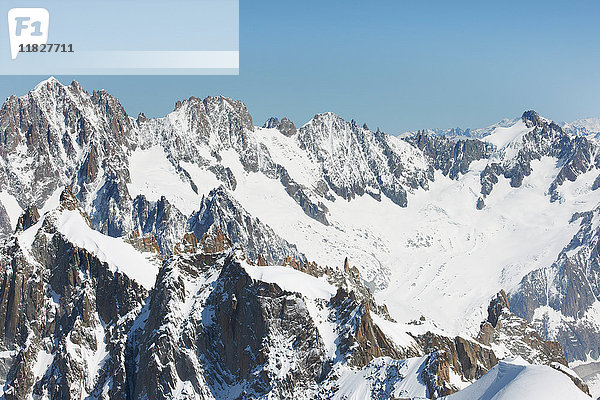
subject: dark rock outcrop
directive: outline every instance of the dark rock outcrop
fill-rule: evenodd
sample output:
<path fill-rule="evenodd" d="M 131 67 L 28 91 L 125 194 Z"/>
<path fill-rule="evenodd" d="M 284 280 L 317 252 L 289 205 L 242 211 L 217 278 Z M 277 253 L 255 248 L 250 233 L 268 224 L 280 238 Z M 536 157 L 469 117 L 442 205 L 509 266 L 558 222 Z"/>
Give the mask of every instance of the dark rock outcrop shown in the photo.
<path fill-rule="evenodd" d="M 478 379 L 499 362 L 492 350 L 476 342 L 458 336 L 454 338 L 445 337 L 431 332 L 415 337 L 415 338 L 426 354 L 430 354 L 429 367 L 422 377 L 427 384 L 431 396 L 439 396 L 454 393 L 459 389 L 449 382 L 450 368 L 465 381 L 472 381 Z"/>
<path fill-rule="evenodd" d="M 169 255 L 173 253 L 175 247 L 180 241 L 186 229 L 184 229 L 187 218 L 163 196 L 158 201 L 154 202 L 148 201 L 143 195 L 139 195 L 133 200 L 132 211 L 132 217 L 134 229 L 139 231 L 142 236 L 151 236 L 155 238 L 162 254 Z"/>
<path fill-rule="evenodd" d="M 146 295 L 145 289 L 122 273 L 111 271 L 108 266 L 86 250 L 73 245 L 54 229 L 49 216 L 42 226 L 32 245 L 31 254 L 27 256 L 16 240 L 1 256 L 9 262 L 0 266 L 0 312 L 5 322 L 0 328 L 0 346 L 16 354 L 7 372 L 4 396 L 10 399 L 23 399 L 31 392 L 37 396 L 45 395 L 51 398 L 79 398 L 95 392 L 97 396 L 106 388 L 105 397 L 125 399 L 126 382 L 123 335 L 133 321 L 129 316 L 140 308 Z M 64 209 L 76 205 L 69 202 L 68 192 L 63 202 Z M 86 355 L 105 355 L 107 361 Z M 98 377 L 91 375 L 96 370 L 100 371 Z M 33 256 L 35 263 L 29 261 Z"/>
<path fill-rule="evenodd" d="M 264 123 L 263 128 L 273 128 L 277 129 L 286 136 L 292 136 L 296 134 L 297 130 L 293 122 L 287 118 L 283 117 L 280 122 L 277 117 L 271 117 Z"/>
<path fill-rule="evenodd" d="M 40 216 L 38 211 L 35 206 L 29 206 L 19 218 L 15 231 L 18 232 L 25 230 L 34 225 L 39 221 Z"/>

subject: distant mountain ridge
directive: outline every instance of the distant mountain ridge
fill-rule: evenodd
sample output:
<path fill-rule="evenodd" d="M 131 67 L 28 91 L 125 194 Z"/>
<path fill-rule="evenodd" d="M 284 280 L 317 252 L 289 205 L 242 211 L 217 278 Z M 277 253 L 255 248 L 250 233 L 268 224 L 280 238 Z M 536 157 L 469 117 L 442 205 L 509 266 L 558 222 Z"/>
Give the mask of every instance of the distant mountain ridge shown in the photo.
<path fill-rule="evenodd" d="M 515 123 L 519 119 L 506 118 L 492 125 L 482 128 L 459 128 L 461 127 L 440 129 L 441 128 L 427 128 L 423 130 L 428 134 L 438 136 L 457 137 L 463 137 L 476 138 L 480 139 L 492 133 L 495 128 L 500 127 L 507 127 Z M 571 122 L 560 122 L 559 124 L 564 131 L 570 134 L 577 135 L 596 135 L 600 134 L 600 118 L 595 117 L 579 119 Z M 407 131 L 400 136 L 406 136 L 415 134 L 415 131 Z"/>

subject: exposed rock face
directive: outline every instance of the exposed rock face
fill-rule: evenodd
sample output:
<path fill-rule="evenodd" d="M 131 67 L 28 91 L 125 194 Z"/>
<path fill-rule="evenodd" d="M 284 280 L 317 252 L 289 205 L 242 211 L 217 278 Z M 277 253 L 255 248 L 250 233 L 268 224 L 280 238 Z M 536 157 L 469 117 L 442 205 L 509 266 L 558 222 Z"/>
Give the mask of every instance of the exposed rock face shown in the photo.
<path fill-rule="evenodd" d="M 348 293 L 345 289 L 339 288 L 337 294 L 331 300 L 331 306 L 335 309 L 336 315 L 336 319 L 340 321 L 343 328 L 340 338 L 340 345 L 341 352 L 345 354 L 350 364 L 357 367 L 362 368 L 375 358 L 385 356 L 397 359 L 418 355 L 418 352 L 412 349 L 403 350 L 397 349 L 395 345 L 390 341 L 385 336 L 378 326 L 374 324 L 370 312 L 368 303 L 364 300 L 362 303 L 358 301 L 354 292 Z"/>
<path fill-rule="evenodd" d="M 218 228 L 228 236 L 235 243 L 241 245 L 251 259 L 256 260 L 259 254 L 263 255 L 270 264 L 281 264 L 286 257 L 297 259 L 305 259 L 294 246 L 278 236 L 258 219 L 249 215 L 234 198 L 230 196 L 223 186 L 211 191 L 207 197 L 203 198 L 200 206 L 200 210 L 189 219 L 187 231 L 194 232 L 196 238 L 201 238 L 214 227 Z"/>
<path fill-rule="evenodd" d="M 182 242 L 176 245 L 174 251 L 175 255 L 183 253 L 194 253 L 198 252 L 198 242 L 196 237 L 193 232 L 187 232 L 184 236 Z"/>
<path fill-rule="evenodd" d="M 281 121 L 280 126 L 279 124 L 279 129 L 284 135 L 288 136 L 292 136 L 296 134 L 297 130 L 293 122 L 288 119 L 284 117 Z"/>
<path fill-rule="evenodd" d="M 185 225 L 187 218 L 163 196 L 157 202 L 149 202 L 143 195 L 139 195 L 134 199 L 133 204 L 132 218 L 134 228 L 139 231 L 144 236 L 150 235 L 155 238 L 162 253 L 167 255 L 172 253 L 177 243 L 179 243 L 185 232 Z"/>
<path fill-rule="evenodd" d="M 217 226 L 213 226 L 210 230 L 203 235 L 200 243 L 202 252 L 209 254 L 223 252 L 233 247 L 233 243 L 225 233 Z M 260 253 L 258 258 L 262 258 L 262 254 L 261 256 Z"/>
<path fill-rule="evenodd" d="M 157 239 L 152 235 L 140 235 L 140 231 L 134 231 L 124 240 L 132 245 L 139 250 L 143 252 L 147 252 L 156 253 L 157 257 L 162 258 L 162 254 Z"/>
<path fill-rule="evenodd" d="M 428 398 L 437 398 L 455 393 L 458 389 L 451 384 L 450 383 L 450 372 L 451 362 L 449 354 L 444 351 L 433 351 L 427 358 L 425 366 L 421 372 L 420 377 L 426 385 Z"/>
<path fill-rule="evenodd" d="M 511 292 L 512 311 L 531 322 L 545 338 L 559 341 L 565 349 L 567 360 L 586 359 L 588 353 L 592 357 L 598 357 L 598 341 L 600 326 L 588 312 L 598 305 L 597 299 L 600 294 L 600 284 L 598 271 L 600 271 L 600 229 L 597 223 L 600 213 L 600 207 L 591 211 L 573 216 L 571 223 L 579 222 L 580 228 L 571 241 L 563 250 L 554 264 L 549 267 L 533 271 L 524 277 L 518 288 Z"/>
<path fill-rule="evenodd" d="M 17 223 L 16 230 L 18 232 L 22 231 L 36 224 L 39 220 L 40 216 L 38 211 L 35 206 L 29 206 L 19 218 Z"/>
<path fill-rule="evenodd" d="M 501 290 L 497 295 L 496 298 L 491 301 L 488 307 L 488 315 L 487 322 L 491 324 L 495 328 L 498 324 L 499 319 L 500 319 L 505 311 L 506 310 L 510 311 L 510 307 L 508 299 L 505 291 Z"/>
<path fill-rule="evenodd" d="M 285 188 L 287 193 L 296 201 L 307 215 L 325 225 L 329 225 L 329 223 L 326 216 L 328 212 L 327 207 L 322 202 L 314 203 L 310 199 L 303 188 L 292 179 L 284 168 L 279 168 L 278 171 L 280 181 Z"/>
<path fill-rule="evenodd" d="M 30 204 L 40 207 L 56 190 L 69 183 L 75 187 L 79 197 L 87 204 L 93 202 L 91 190 L 96 195 L 104 194 L 106 200 L 112 199 L 117 206 L 124 207 L 128 197 L 124 183 L 128 181 L 126 154 L 122 150 L 131 147 L 129 136 L 132 126 L 129 118 L 118 101 L 103 91 L 88 94 L 76 83 L 64 86 L 54 79 L 49 79 L 21 98 L 13 96 L 6 101 L 0 111 L 0 143 L 0 157 L 7 162 L 0 164 L 0 179 L 8 185 L 21 204 Z M 104 232 L 115 234 L 121 233 L 127 222 L 120 214 L 104 214 Z M 122 181 L 124 185 L 108 194 L 105 189 L 96 194 L 95 188 L 100 187 L 111 175 L 115 181 Z M 93 218 L 101 210 L 91 209 Z M 24 171 L 20 166 L 27 166 Z"/>
<path fill-rule="evenodd" d="M 4 238 L 9 236 L 12 232 L 12 228 L 11 223 L 9 216 L 2 203 L 0 201 L 0 241 Z"/>
<path fill-rule="evenodd" d="M 504 358 L 511 356 L 520 356 L 527 361 L 533 364 L 543 364 L 550 365 L 554 362 L 567 365 L 562 347 L 558 342 L 544 340 L 536 330 L 525 320 L 511 313 L 506 293 L 502 289 L 490 303 L 488 310 L 488 319 L 482 323 L 478 340 L 487 346 L 491 346 L 498 355 Z M 504 354 L 507 349 L 509 354 Z"/>
<path fill-rule="evenodd" d="M 415 135 L 407 138 L 408 142 L 414 145 L 421 150 L 431 161 L 431 168 L 439 170 L 445 175 L 455 180 L 459 175 L 466 173 L 469 169 L 471 162 L 489 157 L 492 152 L 492 146 L 485 142 L 475 139 L 458 139 L 453 140 L 444 136 L 431 136 L 423 132 L 419 132 Z"/>
<path fill-rule="evenodd" d="M 423 380 L 427 383 L 429 396 L 435 398 L 453 393 L 459 389 L 450 382 L 450 370 L 462 377 L 465 382 L 475 380 L 482 376 L 499 361 L 492 350 L 482 346 L 478 343 L 461 337 L 451 338 L 428 332 L 415 338 L 426 354 L 430 354 L 427 364 L 427 368 L 422 373 Z"/>
<path fill-rule="evenodd" d="M 263 125 L 263 128 L 271 129 L 272 128 L 278 129 L 280 125 L 279 119 L 276 117 L 271 117 L 267 119 Z"/>
<path fill-rule="evenodd" d="M 284 291 L 276 285 L 252 280 L 232 254 L 219 253 L 211 255 L 200 254 L 176 257 L 162 269 L 151 296 L 143 331 L 135 335 L 140 339 L 139 370 L 134 388 L 134 398 L 163 398 L 174 394 L 173 390 L 183 384 L 185 393 L 203 398 L 211 393 L 218 399 L 228 393 L 244 399 L 267 395 L 279 398 L 318 396 L 318 385 L 334 377 L 328 377 L 332 364 L 325 353 L 323 340 L 308 307 L 309 300 L 298 294 Z M 356 338 L 353 345 L 340 344 L 340 353 L 349 360 L 367 364 L 377 350 L 378 356 L 390 351 L 396 354 L 389 341 L 369 318 L 367 310 L 354 323 L 343 317 L 339 323 L 343 328 L 340 336 Z M 338 300 L 353 309 L 361 308 L 350 295 L 347 299 L 340 293 L 331 301 L 333 322 L 339 310 Z M 328 312 L 326 302 L 317 302 L 324 312 Z M 385 342 L 389 348 L 384 351 L 378 346 Z M 367 358 L 356 357 L 368 354 Z"/>
<path fill-rule="evenodd" d="M 2 259 L 0 298 L 0 309 L 6 322 L 0 329 L 0 345 L 14 355 L 12 361 L 3 359 L 4 367 L 8 369 L 4 394 L 6 398 L 23 399 L 31 394 L 53 398 L 80 398 L 89 395 L 124 399 L 127 376 L 125 372 L 125 343 L 122 339 L 123 332 L 133 321 L 129 316 L 131 312 L 139 310 L 146 295 L 145 289 L 125 275 L 112 272 L 93 255 L 67 241 L 56 229 L 53 218 L 48 216 L 32 243 L 31 251 L 21 248 L 20 239 L 14 238 L 11 246 L 3 250 Z M 79 208 L 73 201 L 70 191 L 66 191 L 59 209 Z"/>
<path fill-rule="evenodd" d="M 279 121 L 277 117 L 272 117 L 267 120 L 263 126 L 265 128 L 273 128 L 277 129 L 286 136 L 292 136 L 296 134 L 297 130 L 294 124 L 288 118 L 284 117 Z"/>
<path fill-rule="evenodd" d="M 301 148 L 308 152 L 321 165 L 324 182 L 338 195 L 349 200 L 357 196 L 368 194 L 376 198 L 382 194 L 387 196 L 395 203 L 401 206 L 407 206 L 406 192 L 421 188 L 426 188 L 429 175 L 427 164 L 422 153 L 404 141 L 380 132 L 373 132 L 358 125 L 354 121 L 348 122 L 331 113 L 317 115 L 307 124 L 298 130 L 297 140 Z"/>

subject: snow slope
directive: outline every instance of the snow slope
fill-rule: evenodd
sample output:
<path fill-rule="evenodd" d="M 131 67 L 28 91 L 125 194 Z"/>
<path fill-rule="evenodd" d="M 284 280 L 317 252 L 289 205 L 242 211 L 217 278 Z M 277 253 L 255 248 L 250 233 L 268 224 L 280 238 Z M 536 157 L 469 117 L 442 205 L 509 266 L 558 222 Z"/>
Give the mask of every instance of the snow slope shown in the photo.
<path fill-rule="evenodd" d="M 489 135 L 483 138 L 483 140 L 490 143 L 494 145 L 498 148 L 502 148 L 512 144 L 514 145 L 519 143 L 523 136 L 535 128 L 528 128 L 522 120 L 518 120 L 517 122 L 510 126 L 506 127 L 498 127 L 493 130 Z"/>
<path fill-rule="evenodd" d="M 167 158 L 166 154 L 162 148 L 158 146 L 154 146 L 146 150 L 139 149 L 133 152 L 129 158 L 129 166 L 131 181 L 128 185 L 128 189 L 131 196 L 134 197 L 140 194 L 145 196 L 148 201 L 158 201 L 163 195 L 181 211 L 185 214 L 190 214 L 198 208 L 200 200 L 197 193 L 195 193 L 189 183 L 184 181 L 178 173 L 173 165 Z"/>
<path fill-rule="evenodd" d="M 0 191 L 0 202 L 4 207 L 8 215 L 11 224 L 11 228 L 14 230 L 23 211 L 14 197 L 5 191 Z"/>
<path fill-rule="evenodd" d="M 426 399 L 427 388 L 420 376 L 427 356 L 398 360 L 393 360 L 388 357 L 377 358 L 363 368 L 356 370 L 341 368 L 339 382 L 339 389 L 332 399 L 339 400 L 359 400 L 368 399 L 376 389 L 387 388 L 388 395 L 395 396 L 392 398 Z"/>
<path fill-rule="evenodd" d="M 281 289 L 292 292 L 297 292 L 310 299 L 317 299 L 315 298 L 328 299 L 336 294 L 336 288 L 324 280 L 315 277 L 288 267 L 280 266 L 255 266 L 244 263 L 241 264 L 251 278 L 255 280 L 277 284 Z"/>
<path fill-rule="evenodd" d="M 79 211 L 64 210 L 59 216 L 57 224 L 58 231 L 64 235 L 69 241 L 78 246 L 87 250 L 96 256 L 99 260 L 108 264 L 110 269 L 114 272 L 120 272 L 125 274 L 136 281 L 149 290 L 153 287 L 159 267 L 152 262 L 145 256 L 129 244 L 124 242 L 121 238 L 115 238 L 107 236 L 89 227 L 84 220 Z"/>
<path fill-rule="evenodd" d="M 518 399 L 537 400 L 589 400 L 590 398 L 574 385 L 566 375 L 547 366 L 530 365 L 520 358 L 501 361 L 481 378 L 470 386 L 452 395 L 442 398 L 449 400 L 514 400 Z"/>
<path fill-rule="evenodd" d="M 119 238 L 114 238 L 103 234 L 89 227 L 78 210 L 65 210 L 63 211 L 51 211 L 47 213 L 34 225 L 18 235 L 19 242 L 26 251 L 31 252 L 31 248 L 36 236 L 42 227 L 46 218 L 53 218 L 57 230 L 69 241 L 75 245 L 88 251 L 93 254 L 101 261 L 107 263 L 111 271 L 123 273 L 149 290 L 154 286 L 156 276 L 159 270 L 159 266 L 147 256 Z"/>

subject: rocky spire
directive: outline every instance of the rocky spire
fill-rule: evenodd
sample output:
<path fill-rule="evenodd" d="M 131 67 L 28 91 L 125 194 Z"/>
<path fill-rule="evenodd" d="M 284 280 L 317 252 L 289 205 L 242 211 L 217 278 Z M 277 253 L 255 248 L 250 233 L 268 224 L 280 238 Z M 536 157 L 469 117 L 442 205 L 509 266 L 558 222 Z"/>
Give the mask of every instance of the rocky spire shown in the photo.
<path fill-rule="evenodd" d="M 493 327 L 496 327 L 498 321 L 504 310 L 510 311 L 508 299 L 506 294 L 504 290 L 501 290 L 491 302 L 488 308 L 488 316 L 487 320 L 491 323 Z"/>

